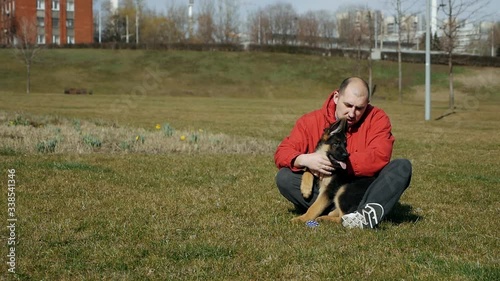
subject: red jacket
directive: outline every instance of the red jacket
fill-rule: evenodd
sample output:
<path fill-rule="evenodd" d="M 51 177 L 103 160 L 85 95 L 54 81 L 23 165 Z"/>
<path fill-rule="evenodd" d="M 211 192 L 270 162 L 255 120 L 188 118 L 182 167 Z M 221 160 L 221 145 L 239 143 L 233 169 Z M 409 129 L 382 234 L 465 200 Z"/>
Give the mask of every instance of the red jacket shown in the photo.
<path fill-rule="evenodd" d="M 355 176 L 372 176 L 379 172 L 390 161 L 394 142 L 394 138 L 391 132 L 391 126 L 389 118 L 384 111 L 369 104 L 363 116 L 357 124 L 349 128 L 347 135 L 347 149 L 350 155 L 347 165 L 348 173 Z M 335 111 L 336 105 L 333 100 L 334 91 L 330 95 L 321 108 L 306 114 L 299 118 L 296 123 L 289 136 L 283 139 L 276 151 L 274 157 L 275 163 L 278 168 L 288 167 L 294 171 L 302 170 L 293 166 L 293 162 L 297 156 L 301 154 L 314 152 L 317 144 L 325 128 L 335 121 Z"/>

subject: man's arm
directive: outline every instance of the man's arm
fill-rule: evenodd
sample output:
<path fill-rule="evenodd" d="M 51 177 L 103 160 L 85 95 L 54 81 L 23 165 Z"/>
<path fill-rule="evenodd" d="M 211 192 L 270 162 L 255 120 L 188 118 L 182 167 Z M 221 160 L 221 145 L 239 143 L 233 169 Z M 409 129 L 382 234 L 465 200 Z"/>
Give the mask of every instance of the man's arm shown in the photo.
<path fill-rule="evenodd" d="M 324 174 L 330 174 L 333 168 L 330 161 L 324 153 L 318 153 L 314 152 L 316 140 L 312 135 L 320 134 L 318 132 L 314 132 L 314 129 L 311 129 L 311 125 L 307 126 L 304 118 L 299 119 L 288 137 L 283 140 L 278 147 L 274 156 L 276 166 L 279 168 L 287 167 L 294 171 L 300 171 L 307 167 L 314 172 Z"/>
<path fill-rule="evenodd" d="M 275 163 L 278 168 L 288 167 L 294 171 L 299 171 L 305 167 L 298 166 L 296 167 L 295 163 L 298 156 L 307 152 L 306 133 L 306 129 L 302 123 L 300 118 L 296 123 L 291 132 L 289 136 L 285 137 L 279 145 L 275 153 L 274 157 Z"/>

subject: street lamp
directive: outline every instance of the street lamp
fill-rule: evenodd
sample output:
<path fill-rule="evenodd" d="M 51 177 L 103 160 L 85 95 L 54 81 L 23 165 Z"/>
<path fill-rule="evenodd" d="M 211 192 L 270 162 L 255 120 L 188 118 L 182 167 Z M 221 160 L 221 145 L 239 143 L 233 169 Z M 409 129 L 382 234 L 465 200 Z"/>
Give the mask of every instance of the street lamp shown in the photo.
<path fill-rule="evenodd" d="M 430 98 L 431 100 L 430 84 L 431 86 L 431 70 L 430 43 L 431 21 L 431 0 L 427 0 L 427 7 L 426 16 L 427 20 L 426 33 L 426 37 L 425 68 L 425 121 L 429 121 L 431 117 L 430 111 L 431 105 Z"/>

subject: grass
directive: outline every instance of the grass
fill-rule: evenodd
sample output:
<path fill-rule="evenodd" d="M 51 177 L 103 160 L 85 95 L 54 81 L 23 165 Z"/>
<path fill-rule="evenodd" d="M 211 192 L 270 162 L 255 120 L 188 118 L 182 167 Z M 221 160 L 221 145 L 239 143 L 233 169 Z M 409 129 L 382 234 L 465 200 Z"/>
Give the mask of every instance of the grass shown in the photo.
<path fill-rule="evenodd" d="M 498 70 L 465 68 L 458 78 L 457 112 L 438 121 L 425 122 L 420 80 L 407 76 L 416 84 L 405 86 L 405 103 L 399 104 L 394 92 L 381 90 L 393 87 L 394 78 L 387 74 L 397 67 L 381 61 L 378 72 L 381 95 L 373 101 L 390 115 L 396 140 L 393 158 L 405 157 L 413 162 L 413 181 L 394 211 L 377 231 L 346 230 L 337 225 L 322 224 L 314 230 L 288 222 L 297 214 L 275 188 L 273 154 L 276 145 L 290 130 L 300 115 L 318 107 L 340 78 L 334 69 L 337 64 L 344 70 L 354 69 L 354 63 L 344 59 L 281 55 L 172 52 L 110 52 L 83 50 L 57 50 L 44 53 L 65 63 L 63 68 L 52 64 L 54 72 L 34 72 L 37 81 L 52 81 L 48 83 L 34 83 L 34 93 L 28 96 L 22 91 L 23 75 L 4 77 L 5 69 L 0 68 L 0 167 L 3 186 L 7 184 L 7 169 L 16 169 L 17 258 L 16 275 L 8 274 L 4 265 L 3 276 L 16 280 L 350 280 L 500 280 L 498 217 L 500 197 L 498 173 L 500 154 L 498 76 Z M 99 92 L 91 96 L 62 95 L 64 69 L 82 71 L 80 85 L 103 85 L 104 89 L 132 88 L 143 83 L 132 65 L 146 66 L 152 61 L 172 67 L 169 78 L 142 96 L 117 91 Z M 432 115 L 437 116 L 447 109 L 446 93 L 437 82 L 434 86 Z M 57 140 L 54 151 L 37 150 L 38 143 Z M 422 75 L 417 66 L 405 65 L 416 77 Z M 1 193 L 0 208 L 6 209 L 7 191 Z M 0 234 L 5 244 L 9 233 L 4 227 Z M 15 63 L 4 56 L 7 65 L 15 72 Z M 91 65 L 102 77 L 85 68 L 84 64 Z M 5 245 L 1 253 L 5 260 L 8 251 Z M 235 93 L 245 82 L 248 89 Z M 119 61 L 120 67 L 105 65 Z"/>

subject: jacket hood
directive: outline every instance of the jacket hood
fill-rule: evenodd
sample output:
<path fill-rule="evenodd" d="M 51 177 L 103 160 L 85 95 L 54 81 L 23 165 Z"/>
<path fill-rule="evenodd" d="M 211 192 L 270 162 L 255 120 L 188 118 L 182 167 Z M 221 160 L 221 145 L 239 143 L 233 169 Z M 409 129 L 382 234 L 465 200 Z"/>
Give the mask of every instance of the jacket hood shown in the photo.
<path fill-rule="evenodd" d="M 325 117 L 325 118 L 330 124 L 334 122 L 336 120 L 335 113 L 336 105 L 333 98 L 335 94 L 336 94 L 338 90 L 335 90 L 330 94 L 324 103 L 321 109 L 321 111 Z"/>

